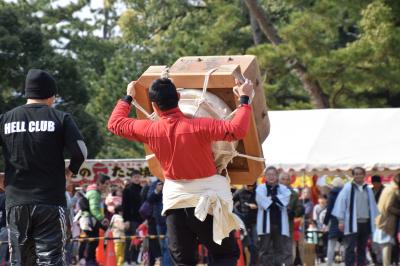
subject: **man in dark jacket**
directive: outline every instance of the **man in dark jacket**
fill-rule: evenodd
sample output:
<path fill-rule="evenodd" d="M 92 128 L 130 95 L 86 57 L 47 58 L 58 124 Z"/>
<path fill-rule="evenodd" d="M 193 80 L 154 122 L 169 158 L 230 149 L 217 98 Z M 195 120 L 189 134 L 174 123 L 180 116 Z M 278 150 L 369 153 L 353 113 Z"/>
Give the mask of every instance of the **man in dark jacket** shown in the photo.
<path fill-rule="evenodd" d="M 148 219 L 149 229 L 149 233 L 152 234 L 152 232 L 156 233 L 157 235 L 161 235 L 165 236 L 167 232 L 166 223 L 166 217 L 161 215 L 162 209 L 163 209 L 162 196 L 163 182 L 159 180 L 155 180 L 151 185 L 149 189 L 147 199 L 153 208 L 153 213 L 152 218 Z M 159 240 L 159 246 L 153 244 L 150 240 L 150 250 L 152 247 L 155 252 L 152 253 L 158 254 L 157 253 L 159 247 L 161 253 L 162 259 L 162 265 L 167 266 L 171 265 L 171 259 L 169 253 L 167 244 L 167 240 L 164 238 Z M 154 232 L 154 228 L 156 229 Z"/>
<path fill-rule="evenodd" d="M 292 244 L 292 254 L 293 258 L 296 258 L 296 252 L 294 252 L 298 249 L 297 245 L 298 245 L 294 239 L 294 224 L 295 218 L 302 217 L 304 213 L 304 208 L 302 202 L 299 201 L 299 195 L 297 191 L 292 188 L 291 183 L 291 178 L 288 172 L 287 172 L 282 171 L 279 175 L 279 183 L 285 186 L 290 190 L 291 194 L 289 203 L 287 207 L 289 223 L 289 227 L 291 240 Z"/>
<path fill-rule="evenodd" d="M 137 227 L 141 224 L 143 220 L 139 213 L 140 207 L 143 201 L 141 197 L 141 192 L 142 188 L 140 184 L 140 180 L 142 176 L 138 170 L 133 170 L 129 184 L 124 188 L 123 192 L 122 201 L 123 215 L 124 221 L 129 223 L 129 227 L 126 231 L 126 236 L 130 236 L 135 235 Z M 131 240 L 127 237 L 125 248 L 125 261 L 130 264 L 133 259 L 134 263 L 137 259 L 138 253 L 135 249 L 131 247 Z"/>
<path fill-rule="evenodd" d="M 235 192 L 233 196 L 234 206 L 234 212 L 241 218 L 245 225 L 247 233 L 247 237 L 245 242 L 248 247 L 250 252 L 250 265 L 256 265 L 257 257 L 258 252 L 256 244 L 258 239 L 256 227 L 257 223 L 257 217 L 258 207 L 255 198 L 255 191 L 256 185 L 255 183 L 251 185 L 246 185 L 241 189 Z"/>
<path fill-rule="evenodd" d="M 375 198 L 377 205 L 379 202 L 380 196 L 382 192 L 385 187 L 382 183 L 381 180 L 381 176 L 377 175 L 373 175 L 371 178 L 371 182 L 373 187 L 372 188 L 373 193 L 374 193 Z"/>
<path fill-rule="evenodd" d="M 328 235 L 328 239 L 327 262 L 327 266 L 331 266 L 334 260 L 335 250 L 336 245 L 338 241 L 341 242 L 343 238 L 343 232 L 339 230 L 338 223 L 338 219 L 331 214 L 335 204 L 337 197 L 342 189 L 343 185 L 343 181 L 341 177 L 336 177 L 332 182 L 333 187 L 328 196 L 328 200 L 326 214 L 323 222 L 325 226 L 329 226 Z"/>
<path fill-rule="evenodd" d="M 298 192 L 293 189 L 291 185 L 291 179 L 290 175 L 286 172 L 283 172 L 279 174 L 279 183 L 286 186 L 291 192 L 291 195 L 288 207 L 287 206 L 288 213 L 290 232 L 290 234 L 293 238 L 294 223 L 294 219 L 303 216 L 304 212 L 304 208 L 301 201 L 300 203 L 299 200 L 299 196 Z"/>
<path fill-rule="evenodd" d="M 72 117 L 68 114 L 51 107 L 55 102 L 56 86 L 55 79 L 45 71 L 37 69 L 31 69 L 27 75 L 25 83 L 25 95 L 27 103 L 0 115 L 0 146 L 2 146 L 6 165 L 5 172 L 5 186 L 7 217 L 11 258 L 11 265 L 65 265 L 64 247 L 66 240 L 66 180 L 71 178 L 72 174 L 77 174 L 80 167 L 87 155 L 86 147 L 82 137 Z M 71 157 L 69 166 L 65 169 L 64 148 L 68 151 Z"/>

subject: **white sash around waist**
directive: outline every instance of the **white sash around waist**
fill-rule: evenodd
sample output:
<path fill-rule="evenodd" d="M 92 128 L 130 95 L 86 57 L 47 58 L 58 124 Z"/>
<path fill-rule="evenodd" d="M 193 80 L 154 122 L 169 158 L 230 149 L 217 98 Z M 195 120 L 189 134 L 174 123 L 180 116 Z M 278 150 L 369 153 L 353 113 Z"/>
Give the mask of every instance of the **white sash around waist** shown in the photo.
<path fill-rule="evenodd" d="M 236 215 L 232 213 L 233 205 L 232 195 L 229 182 L 227 178 L 220 175 L 214 175 L 209 177 L 198 179 L 176 180 L 165 179 L 163 190 L 163 209 L 162 214 L 164 215 L 166 211 L 170 209 L 188 208 L 195 207 L 195 216 L 201 221 L 205 221 L 207 214 L 213 215 L 213 239 L 217 244 L 221 244 L 223 239 L 229 236 L 229 233 L 233 230 L 237 230 L 244 227 L 242 222 Z"/>

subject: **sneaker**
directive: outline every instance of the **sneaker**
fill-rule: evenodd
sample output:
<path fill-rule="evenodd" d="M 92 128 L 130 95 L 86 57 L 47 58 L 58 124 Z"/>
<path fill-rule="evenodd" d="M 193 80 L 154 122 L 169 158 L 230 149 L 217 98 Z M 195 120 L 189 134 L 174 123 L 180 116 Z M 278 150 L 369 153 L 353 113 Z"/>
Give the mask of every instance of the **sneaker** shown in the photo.
<path fill-rule="evenodd" d="M 82 266 L 86 265 L 86 260 L 83 258 L 79 260 L 79 265 L 83 265 Z"/>

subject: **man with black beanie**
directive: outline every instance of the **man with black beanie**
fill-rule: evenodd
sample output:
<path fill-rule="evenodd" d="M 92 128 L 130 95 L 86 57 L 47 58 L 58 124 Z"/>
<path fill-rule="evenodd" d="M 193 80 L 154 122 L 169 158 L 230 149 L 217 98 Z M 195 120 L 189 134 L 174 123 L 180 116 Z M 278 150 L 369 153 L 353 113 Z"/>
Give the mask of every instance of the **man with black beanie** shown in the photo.
<path fill-rule="evenodd" d="M 9 234 L 10 259 L 11 265 L 65 265 L 65 258 L 64 247 L 66 240 L 66 199 L 65 195 L 66 179 L 70 179 L 73 174 L 77 174 L 80 167 L 87 155 L 86 147 L 82 137 L 72 117 L 68 114 L 52 108 L 57 90 L 55 79 L 45 71 L 38 69 L 31 69 L 27 75 L 25 85 L 25 95 L 27 103 L 0 115 L 0 140 L 6 165 L 5 172 L 5 186 L 7 219 Z M 66 169 L 63 152 L 65 148 L 70 154 L 70 164 Z"/>

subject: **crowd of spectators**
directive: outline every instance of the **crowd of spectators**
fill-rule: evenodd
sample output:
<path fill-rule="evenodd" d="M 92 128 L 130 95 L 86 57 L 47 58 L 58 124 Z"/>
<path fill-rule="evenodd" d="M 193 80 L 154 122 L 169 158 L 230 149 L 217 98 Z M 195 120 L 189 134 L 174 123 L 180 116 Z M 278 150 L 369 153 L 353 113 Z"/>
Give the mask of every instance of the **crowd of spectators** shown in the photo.
<path fill-rule="evenodd" d="M 341 262 L 347 265 L 397 265 L 399 261 L 398 233 L 400 210 L 400 174 L 394 177 L 391 184 L 382 185 L 380 175 L 372 176 L 370 185 L 366 185 L 366 171 L 359 167 L 352 169 L 352 181 L 345 183 L 341 177 L 335 177 L 329 186 L 319 192 L 317 200 L 313 200 L 311 188 L 291 188 L 291 175 L 269 166 L 265 172 L 265 183 L 246 185 L 239 189 L 233 189 L 233 210 L 243 222 L 245 228 L 241 232 L 241 242 L 246 265 L 304 265 L 306 255 L 304 245 L 313 245 L 316 263 L 325 263 L 329 266 Z M 96 183 L 79 187 L 68 186 L 66 194 L 69 212 L 70 236 L 74 241 L 67 242 L 66 252 L 69 265 L 97 265 L 96 250 L 99 246 L 100 230 L 107 237 L 113 237 L 117 265 L 157 265 L 168 266 L 172 264 L 167 245 L 165 216 L 161 216 L 163 181 L 142 176 L 139 171 L 134 171 L 132 176 L 125 178 L 123 184 L 111 184 L 110 177 L 99 174 Z M 4 192 L 0 192 L 0 242 L 0 262 L 7 261 L 7 235 L 4 204 L 5 198 Z M 199 242 L 198 259 L 199 263 L 208 264 L 207 251 Z"/>
<path fill-rule="evenodd" d="M 347 266 L 354 265 L 397 265 L 399 261 L 399 249 L 397 236 L 399 229 L 400 203 L 400 192 L 399 187 L 400 175 L 396 175 L 391 183 L 384 186 L 381 182 L 381 177 L 377 175 L 371 177 L 371 185 L 366 185 L 366 172 L 363 168 L 357 167 L 353 169 L 351 181 L 345 183 L 343 177 L 335 177 L 331 183 L 318 192 L 317 200 L 313 201 L 311 188 L 291 188 L 291 179 L 288 173 L 280 172 L 274 167 L 267 167 L 265 174 L 265 184 L 246 186 L 234 193 L 235 206 L 234 210 L 244 221 L 247 232 L 243 244 L 248 251 L 247 258 L 248 265 L 304 265 L 307 256 L 314 257 L 309 253 L 305 252 L 305 245 L 310 245 L 314 247 L 315 260 L 316 264 L 325 263 L 329 266 L 335 263 L 343 263 Z"/>

